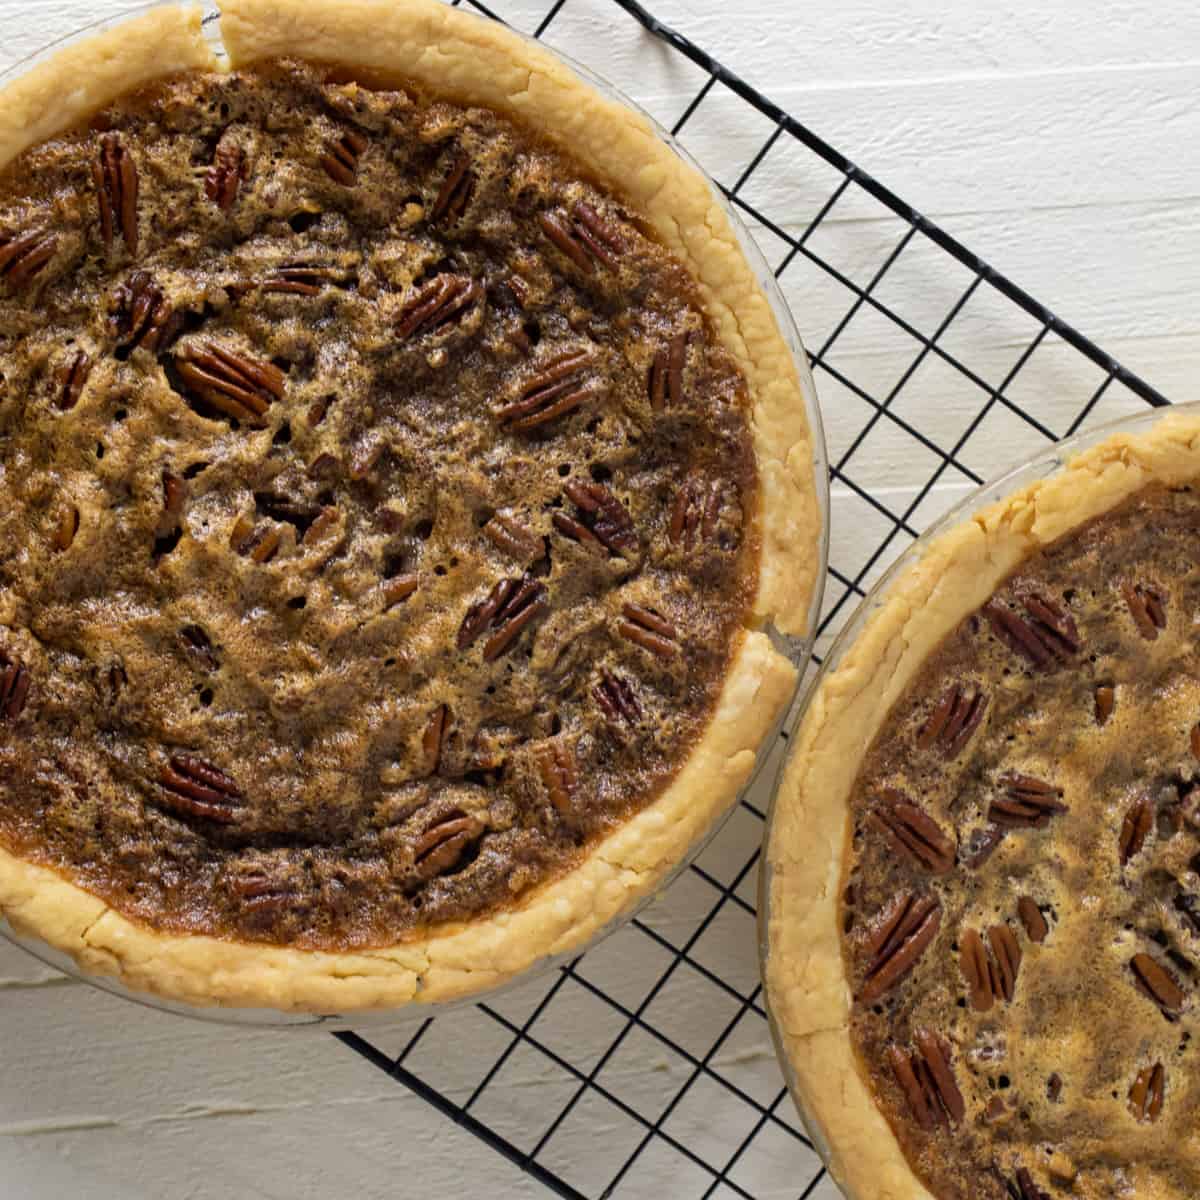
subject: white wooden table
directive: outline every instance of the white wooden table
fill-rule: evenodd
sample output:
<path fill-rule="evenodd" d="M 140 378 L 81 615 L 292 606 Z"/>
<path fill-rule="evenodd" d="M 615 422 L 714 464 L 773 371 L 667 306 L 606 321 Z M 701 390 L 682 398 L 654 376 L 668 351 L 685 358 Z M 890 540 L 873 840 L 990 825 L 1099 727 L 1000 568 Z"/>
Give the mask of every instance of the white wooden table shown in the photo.
<path fill-rule="evenodd" d="M 1081 0 L 1031 6 L 1019 0 L 980 0 L 968 5 L 926 0 L 649 0 L 649 5 L 1174 399 L 1192 399 L 1200 352 L 1200 9 L 1181 0 L 1136 0 L 1108 7 Z M 6 1200 L 113 1197 L 121 1200 L 437 1196 L 527 1197 L 536 1191 L 522 1175 L 327 1036 L 208 1027 L 127 1005 L 65 978 L 0 942 L 0 1192 Z M 687 92 L 651 83 L 641 66 L 657 48 L 604 0 L 569 0 L 563 48 L 622 85 L 656 113 L 675 114 Z M 0 68 L 85 22 L 136 8 L 132 0 L 0 0 Z M 869 264 L 888 225 L 875 214 L 848 212 L 831 226 L 842 261 Z M 909 488 L 905 447 L 882 437 L 860 472 L 882 496 Z M 716 118 L 691 145 L 718 178 L 744 160 L 745 145 Z M 1013 336 L 981 315 L 955 348 L 973 363 L 1012 356 Z M 934 429 L 953 412 L 961 382 L 933 372 L 918 392 L 916 417 Z M 843 488 L 834 488 L 834 559 L 854 560 L 857 540 L 870 537 Z M 895 369 L 898 347 L 890 330 L 861 333 L 854 349 L 865 377 Z M 941 289 L 936 262 L 923 277 L 920 263 L 893 283 L 892 299 L 913 312 Z M 765 1197 L 795 1196 L 786 1160 L 742 1185 Z M 999 426 L 976 470 L 989 475 L 1025 449 Z M 670 1178 L 649 1171 L 631 1178 L 622 1195 L 673 1195 Z M 831 393 L 826 414 L 832 450 L 850 433 L 844 398 Z M 791 296 L 801 330 L 820 333 L 820 296 Z M 1068 355 L 1042 379 L 1048 401 L 1080 366 Z M 504 1081 L 515 1111 L 540 1077 L 515 1073 Z M 1097 419 L 1139 407 L 1117 389 L 1098 408 Z M 768 1075 L 773 1069 L 765 1043 L 735 1051 Z M 921 511 L 927 519 L 949 503 L 958 486 L 948 482 Z M 371 1029 L 382 1047 L 398 1049 L 404 1026 Z M 753 971 L 752 949 L 729 947 L 737 970 Z M 605 1156 L 603 1127 L 578 1152 Z M 545 12 L 545 2 L 521 0 L 515 11 Z M 682 1020 L 704 1019 L 681 995 Z M 463 1055 L 472 1054 L 470 1022 L 463 1020 Z M 663 1069 L 651 1056 L 637 1071 Z M 670 896 L 659 919 L 673 920 Z"/>

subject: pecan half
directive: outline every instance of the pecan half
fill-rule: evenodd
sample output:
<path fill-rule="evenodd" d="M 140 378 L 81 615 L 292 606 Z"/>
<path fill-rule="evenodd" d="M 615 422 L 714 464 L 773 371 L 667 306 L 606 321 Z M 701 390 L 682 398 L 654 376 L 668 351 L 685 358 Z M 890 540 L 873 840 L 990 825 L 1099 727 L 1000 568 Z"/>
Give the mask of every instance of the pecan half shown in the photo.
<path fill-rule="evenodd" d="M 318 399 L 312 403 L 307 412 L 307 424 L 313 429 L 317 428 L 324 420 L 336 396 L 325 396 Z M 336 464 L 336 460 L 332 455 L 322 454 L 309 466 L 309 474 L 315 477 L 317 464 L 322 463 Z"/>
<path fill-rule="evenodd" d="M 226 888 L 244 909 L 259 914 L 295 907 L 300 901 L 302 894 L 297 882 L 282 864 L 246 863 L 230 874 Z"/>
<path fill-rule="evenodd" d="M 1023 896 L 1018 901 L 1018 914 L 1030 941 L 1039 944 L 1044 942 L 1049 932 L 1049 926 L 1039 906 L 1031 897 Z"/>
<path fill-rule="evenodd" d="M 272 402 L 282 398 L 285 390 L 285 377 L 282 371 L 272 363 L 261 361 L 212 341 L 194 344 L 175 356 L 175 366 L 188 394 L 228 417 L 251 424 L 260 425 Z"/>
<path fill-rule="evenodd" d="M 674 626 L 655 611 L 633 602 L 627 602 L 622 606 L 623 619 L 618 622 L 618 632 L 622 637 L 661 658 L 669 658 L 680 652 L 678 634 Z"/>
<path fill-rule="evenodd" d="M 419 585 L 419 576 L 412 573 L 393 576 L 382 581 L 380 588 L 385 611 L 406 600 L 415 593 Z"/>
<path fill-rule="evenodd" d="M 541 213 L 538 220 L 545 235 L 573 264 L 586 274 L 593 274 L 597 262 L 612 272 L 618 269 L 620 259 L 626 248 L 619 231 L 588 204 L 579 202 L 570 216 L 562 209 Z"/>
<path fill-rule="evenodd" d="M 988 1012 L 998 998 L 1011 1002 L 1015 994 L 1015 984 L 1022 956 L 1019 945 L 1008 926 L 1003 924 L 990 927 L 987 931 L 987 946 L 978 931 L 969 928 L 964 930 L 959 940 L 959 954 L 960 968 L 969 986 L 971 1007 L 976 1011 Z"/>
<path fill-rule="evenodd" d="M 570 813 L 573 797 L 578 783 L 578 767 L 573 749 L 563 741 L 558 740 L 544 744 L 539 749 L 536 756 L 540 774 L 552 804 L 560 814 Z"/>
<path fill-rule="evenodd" d="M 871 924 L 865 944 L 869 957 L 866 973 L 857 998 L 864 1005 L 872 1004 L 904 978 L 911 970 L 932 941 L 940 926 L 941 908 L 936 898 L 928 896 L 918 897 L 912 894 L 903 894 L 892 900 Z"/>
<path fill-rule="evenodd" d="M 459 631 L 458 642 L 459 649 L 466 649 L 487 630 L 493 631 L 484 646 L 483 656 L 485 661 L 493 661 L 509 649 L 527 625 L 549 609 L 546 586 L 539 581 L 527 576 L 519 579 L 506 579 L 497 584 L 485 600 L 468 611 Z"/>
<path fill-rule="evenodd" d="M 554 527 L 565 536 L 583 546 L 590 551 L 600 555 L 604 554 L 605 550 L 599 540 L 592 532 L 589 526 L 566 513 L 560 512 L 554 512 L 552 519 Z"/>
<path fill-rule="evenodd" d="M 683 376 L 688 336 L 685 332 L 671 338 L 666 345 L 658 349 L 648 371 L 647 386 L 648 394 L 652 408 L 659 410 L 668 405 L 677 405 L 683 402 Z"/>
<path fill-rule="evenodd" d="M 58 395 L 58 408 L 62 411 L 69 411 L 77 405 L 92 369 L 92 363 L 88 354 L 82 350 L 78 350 L 65 361 L 59 373 L 60 387 Z"/>
<path fill-rule="evenodd" d="M 458 864 L 469 846 L 480 838 L 485 828 L 484 823 L 455 809 L 426 830 L 417 840 L 414 846 L 414 866 L 417 877 L 426 882 L 449 871 Z"/>
<path fill-rule="evenodd" d="M 435 709 L 429 719 L 422 737 L 422 751 L 425 759 L 426 771 L 428 775 L 436 774 L 440 768 L 443 749 L 449 729 L 450 711 L 447 705 L 442 704 Z"/>
<path fill-rule="evenodd" d="M 1022 1167 L 1018 1169 L 1014 1178 L 1006 1183 L 1006 1188 L 1012 1200 L 1050 1200 L 1050 1197 L 1035 1184 L 1030 1173 L 1027 1168 Z"/>
<path fill-rule="evenodd" d="M 1160 630 L 1166 628 L 1166 597 L 1156 589 L 1139 584 L 1121 583 L 1121 591 L 1135 624 L 1142 637 L 1148 640 L 1156 640 Z"/>
<path fill-rule="evenodd" d="M 494 415 L 499 423 L 514 431 L 522 431 L 538 427 L 575 410 L 595 392 L 586 377 L 585 369 L 591 364 L 591 354 L 587 351 L 577 351 L 565 354 L 547 363 L 525 383 L 518 399 L 494 410 Z"/>
<path fill-rule="evenodd" d="M 492 661 L 504 654 L 518 638 L 525 626 L 547 611 L 549 607 L 546 589 L 542 583 L 526 578 L 496 613 L 491 625 L 495 631 L 485 644 L 483 655 L 485 661 Z"/>
<path fill-rule="evenodd" d="M 1124 866 L 1143 849 L 1148 835 L 1154 823 L 1155 815 L 1154 805 L 1148 797 L 1143 796 L 1136 800 L 1126 813 L 1122 825 L 1119 841 L 1120 864 Z"/>
<path fill-rule="evenodd" d="M 1161 1113 L 1165 1097 L 1165 1069 L 1160 1061 L 1150 1066 L 1144 1067 L 1138 1074 L 1129 1092 L 1129 1104 L 1130 1112 L 1139 1123 L 1155 1122 Z"/>
<path fill-rule="evenodd" d="M 888 789 L 881 794 L 870 813 L 871 818 L 890 835 L 897 847 L 925 869 L 935 874 L 945 874 L 953 868 L 956 855 L 956 842 L 941 829 L 936 821 L 898 790 Z"/>
<path fill-rule="evenodd" d="M 118 134 L 110 132 L 101 137 L 98 157 L 92 163 L 92 177 L 96 190 L 103 243 L 107 252 L 111 252 L 117 235 L 121 236 L 129 253 L 136 256 L 138 248 L 138 198 L 139 184 L 137 167 L 132 154 L 124 147 Z"/>
<path fill-rule="evenodd" d="M 1017 599 L 1028 615 L 1022 619 L 1012 608 L 992 599 L 981 609 L 997 634 L 1009 647 L 1039 669 L 1048 669 L 1068 660 L 1080 649 L 1082 644 L 1073 618 L 1058 604 L 1037 594 L 1028 594 Z"/>
<path fill-rule="evenodd" d="M 918 1030 L 915 1036 L 916 1048 L 910 1055 L 894 1044 L 888 1047 L 888 1058 L 916 1121 L 924 1129 L 957 1125 L 965 1115 L 965 1102 L 956 1082 L 950 1062 L 950 1048 L 944 1041 L 928 1030 Z"/>
<path fill-rule="evenodd" d="M 1099 685 L 1094 690 L 1095 717 L 1097 724 L 1101 726 L 1105 725 L 1112 714 L 1115 706 L 1115 688 L 1110 685 Z"/>
<path fill-rule="evenodd" d="M 169 344 L 180 330 L 182 322 L 150 274 L 144 271 L 136 271 L 117 290 L 117 310 L 113 323 L 118 348 L 127 354 L 138 348 L 153 352 Z"/>
<path fill-rule="evenodd" d="M 348 279 L 347 273 L 339 268 L 316 262 L 307 263 L 296 262 L 281 264 L 261 280 L 260 287 L 265 293 L 291 294 L 309 297 L 318 295 L 326 285 L 344 286 Z"/>
<path fill-rule="evenodd" d="M 78 508 L 74 503 L 68 502 L 60 509 L 59 517 L 54 530 L 52 541 L 54 548 L 60 552 L 66 551 L 73 543 L 80 524 L 80 513 Z"/>
<path fill-rule="evenodd" d="M 22 713 L 26 705 L 32 680 L 30 672 L 19 659 L 12 658 L 0 650 L 0 711 L 0 720 L 16 720 Z"/>
<path fill-rule="evenodd" d="M 14 289 L 24 288 L 41 272 L 53 257 L 58 247 L 58 236 L 42 231 L 19 235 L 15 235 L 8 239 L 0 238 L 0 276 Z"/>
<path fill-rule="evenodd" d="M 1015 985 L 1022 957 L 1022 952 L 1016 938 L 1006 923 L 989 927 L 988 938 L 995 967 L 994 979 L 999 985 L 999 993 L 1008 1003 L 1014 999 Z"/>
<path fill-rule="evenodd" d="M 947 760 L 953 760 L 960 754 L 981 722 L 989 702 L 988 694 L 979 688 L 969 689 L 956 682 L 946 691 L 918 733 L 917 746 L 922 749 L 936 747 Z"/>
<path fill-rule="evenodd" d="M 479 283 L 465 276 L 442 272 L 413 291 L 402 307 L 395 334 L 402 340 L 423 336 L 461 318 L 470 307 L 484 295 L 484 289 Z"/>
<path fill-rule="evenodd" d="M 991 804 L 988 811 L 989 820 L 999 825 L 1014 826 L 1042 827 L 1054 816 L 1068 811 L 1068 807 L 1061 803 L 1062 789 L 1031 776 L 1020 774 L 1011 774 L 1001 778 L 1000 782 L 1004 788 L 1005 795 Z"/>
<path fill-rule="evenodd" d="M 483 527 L 483 532 L 498 549 L 521 561 L 529 561 L 543 549 L 541 539 L 522 525 L 511 515 L 498 512 L 491 517 Z"/>
<path fill-rule="evenodd" d="M 1177 1020 L 1184 1006 L 1185 994 L 1172 974 L 1147 953 L 1138 953 L 1129 963 L 1139 988 L 1157 1004 L 1165 1017 L 1170 1021 Z"/>
<path fill-rule="evenodd" d="M 470 647 L 484 631 L 490 627 L 496 615 L 518 585 L 519 580 L 505 579 L 496 584 L 485 600 L 469 609 L 461 625 L 457 639 L 457 648 L 462 650 Z"/>
<path fill-rule="evenodd" d="M 226 129 L 216 144 L 212 161 L 205 182 L 205 194 L 223 212 L 228 212 L 236 201 L 242 181 L 247 177 L 247 167 L 246 156 L 230 130 Z"/>
<path fill-rule="evenodd" d="M 162 789 L 162 801 L 165 807 L 179 814 L 201 818 L 222 824 L 231 824 L 236 820 L 243 803 L 243 797 L 234 780 L 224 772 L 202 760 L 191 756 L 171 756 L 168 764 L 162 768 L 159 779 Z"/>
<path fill-rule="evenodd" d="M 600 681 L 593 689 L 592 694 L 611 726 L 617 727 L 624 723 L 631 726 L 636 724 L 642 716 L 642 709 L 633 685 L 626 679 L 606 669 L 601 671 Z"/>
<path fill-rule="evenodd" d="M 358 131 L 346 129 L 338 139 L 327 142 L 325 151 L 320 158 L 320 163 L 328 175 L 336 182 L 349 188 L 356 185 L 360 157 L 369 145 L 368 139 Z"/>
<path fill-rule="evenodd" d="M 689 551 L 693 548 L 698 535 L 701 542 L 711 544 L 717 529 L 723 507 L 723 486 L 720 480 L 708 482 L 696 476 L 691 476 L 679 486 L 672 508 L 668 533 L 671 541 Z"/>
<path fill-rule="evenodd" d="M 459 155 L 454 161 L 443 182 L 430 212 L 430 219 L 434 224 L 444 220 L 449 224 L 460 219 L 470 199 L 474 186 L 474 176 L 470 169 L 470 159 L 465 155 Z"/>
<path fill-rule="evenodd" d="M 577 541 L 587 544 L 599 542 L 613 555 L 625 557 L 638 551 L 639 543 L 632 519 L 624 505 L 608 488 L 601 484 L 572 481 L 566 485 L 564 492 L 579 511 L 579 520 L 560 512 L 554 513 L 553 522 L 559 531 Z"/>
<path fill-rule="evenodd" d="M 939 1124 L 946 1123 L 946 1115 L 929 1080 L 923 1069 L 923 1061 L 919 1053 L 908 1054 L 893 1043 L 888 1048 L 887 1055 L 894 1075 L 904 1094 L 911 1114 L 922 1129 L 930 1130 Z"/>
<path fill-rule="evenodd" d="M 976 930 L 967 928 L 959 938 L 960 954 L 960 969 L 969 986 L 971 1007 L 980 1012 L 990 1011 L 996 997 L 992 985 L 991 963 L 982 938 Z"/>

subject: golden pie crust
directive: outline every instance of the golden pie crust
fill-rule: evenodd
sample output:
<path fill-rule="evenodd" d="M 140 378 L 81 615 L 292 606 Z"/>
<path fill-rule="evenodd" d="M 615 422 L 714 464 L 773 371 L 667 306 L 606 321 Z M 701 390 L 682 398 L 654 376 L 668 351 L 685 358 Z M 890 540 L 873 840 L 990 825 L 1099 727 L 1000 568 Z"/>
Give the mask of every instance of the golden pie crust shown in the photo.
<path fill-rule="evenodd" d="M 827 1153 L 830 1171 L 849 1196 L 886 1200 L 933 1200 L 930 1193 L 911 1168 L 892 1129 L 879 1108 L 850 1034 L 852 991 L 844 962 L 840 911 L 851 830 L 851 796 L 863 761 L 894 706 L 912 686 L 927 659 L 961 621 L 986 603 L 998 586 L 1028 557 L 1154 483 L 1177 487 L 1200 478 L 1200 416 L 1191 411 L 1172 413 L 1143 433 L 1117 433 L 1068 461 L 1061 472 L 1018 491 L 937 537 L 890 587 L 837 667 L 822 679 L 796 735 L 776 801 L 767 847 L 765 980 L 777 1034 L 810 1128 Z"/>
<path fill-rule="evenodd" d="M 808 390 L 731 227 L 705 182 L 670 151 L 641 116 L 599 95 L 549 53 L 502 28 L 430 0 L 225 0 L 219 29 L 229 58 L 218 62 L 202 32 L 197 9 L 167 7 L 71 45 L 0 93 L 0 167 L 47 137 L 72 127 L 137 86 L 184 70 L 237 68 L 289 56 L 344 67 L 369 79 L 409 80 L 435 94 L 519 119 L 568 152 L 650 221 L 661 243 L 688 266 L 718 339 L 736 361 L 749 386 L 760 498 L 757 526 L 762 558 L 750 625 L 742 633 L 711 722 L 691 755 L 657 799 L 595 845 L 575 870 L 522 896 L 514 908 L 472 922 L 437 927 L 397 945 L 350 953 L 310 951 L 203 936 L 168 935 L 131 921 L 57 873 L 0 850 L 0 908 L 17 931 L 43 939 L 73 957 L 85 970 L 116 976 L 123 984 L 187 1003 L 334 1012 L 454 999 L 501 984 L 543 959 L 576 949 L 658 887 L 689 849 L 733 802 L 752 770 L 758 748 L 792 693 L 796 672 L 763 629 L 803 634 L 818 577 L 820 518 L 804 399 Z"/>

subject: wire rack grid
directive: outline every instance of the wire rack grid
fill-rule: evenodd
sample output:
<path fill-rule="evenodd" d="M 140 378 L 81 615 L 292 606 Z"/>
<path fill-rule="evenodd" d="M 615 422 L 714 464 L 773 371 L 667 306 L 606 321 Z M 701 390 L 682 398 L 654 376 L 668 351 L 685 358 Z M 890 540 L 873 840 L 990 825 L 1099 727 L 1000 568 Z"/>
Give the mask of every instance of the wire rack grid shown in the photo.
<path fill-rule="evenodd" d="M 511 24 L 586 62 L 597 36 L 628 40 L 629 92 L 664 95 L 654 114 L 702 162 L 740 160 L 719 183 L 759 241 L 807 340 L 826 422 L 832 483 L 833 540 L 817 656 L 874 580 L 924 526 L 987 476 L 1096 420 L 1169 401 L 803 125 L 633 0 L 460 0 L 485 15 Z M 568 966 L 500 998 L 386 1035 L 343 1032 L 334 1036 L 531 1176 L 545 1194 L 567 1197 L 785 1197 L 831 1200 L 838 1194 L 792 1110 L 770 1047 L 755 951 L 755 878 L 769 789 L 785 734 L 754 789 L 694 865 L 632 923 Z"/>

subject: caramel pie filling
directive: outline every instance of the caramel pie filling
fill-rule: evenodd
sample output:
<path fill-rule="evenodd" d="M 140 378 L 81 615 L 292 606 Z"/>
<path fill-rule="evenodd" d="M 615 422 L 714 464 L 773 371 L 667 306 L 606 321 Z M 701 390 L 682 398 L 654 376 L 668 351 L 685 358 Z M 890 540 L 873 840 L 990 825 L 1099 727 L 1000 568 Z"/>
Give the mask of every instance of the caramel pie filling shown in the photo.
<path fill-rule="evenodd" d="M 890 714 L 863 766 L 852 796 L 853 828 L 842 908 L 845 960 L 855 996 L 850 1027 L 861 1065 L 914 1170 L 939 1200 L 1185 1198 L 1200 1195 L 1200 1075 L 1196 1045 L 1200 949 L 1200 572 L 1196 555 L 1200 496 L 1155 485 L 1028 559 L 983 606 L 949 635 Z"/>
<path fill-rule="evenodd" d="M 911 1163 L 939 1200 L 1039 1200 L 1056 1196 L 1182 1198 L 1200 1194 L 1200 1143 L 1194 1122 L 1200 1099 L 1195 1042 L 1200 941 L 1200 654 L 1194 630 L 1200 609 L 1199 494 L 1155 485 L 1032 557 L 945 640 L 883 726 L 854 789 L 850 869 L 842 909 L 847 967 L 856 992 L 851 1029 L 863 1067 Z"/>
<path fill-rule="evenodd" d="M 594 841 L 653 799 L 685 760 L 713 710 L 758 579 L 757 487 L 744 379 L 707 324 L 691 277 L 618 197 L 596 186 L 567 155 L 489 111 L 446 103 L 408 88 L 365 88 L 309 66 L 283 62 L 256 72 L 184 75 L 125 98 L 89 125 L 31 150 L 0 176 L 0 805 L 0 841 L 153 927 L 331 950 L 387 944 L 430 924 L 485 916 L 575 864 Z"/>

